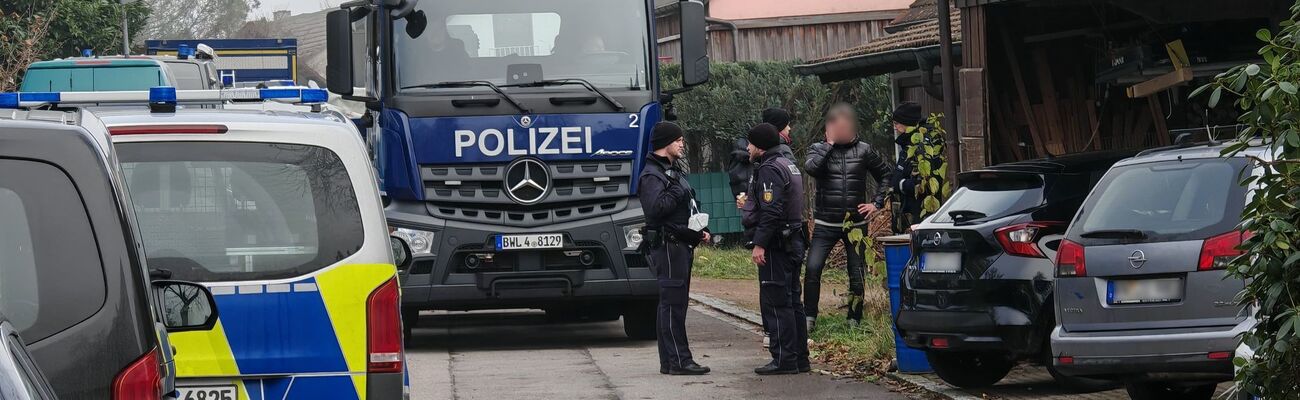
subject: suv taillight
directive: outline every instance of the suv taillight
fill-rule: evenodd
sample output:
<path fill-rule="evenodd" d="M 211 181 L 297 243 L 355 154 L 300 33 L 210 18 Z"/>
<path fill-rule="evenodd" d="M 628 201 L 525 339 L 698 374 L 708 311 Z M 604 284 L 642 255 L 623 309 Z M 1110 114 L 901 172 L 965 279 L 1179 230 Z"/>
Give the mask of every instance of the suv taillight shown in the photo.
<path fill-rule="evenodd" d="M 1077 243 L 1067 240 L 1062 240 L 1058 250 L 1056 263 L 1058 277 L 1079 277 L 1086 276 L 1086 266 L 1083 246 Z"/>
<path fill-rule="evenodd" d="M 121 371 L 113 381 L 112 391 L 113 399 L 118 400 L 157 400 L 162 398 L 162 376 L 158 350 L 154 348 Z"/>
<path fill-rule="evenodd" d="M 367 302 L 368 354 L 368 362 L 367 371 L 371 373 L 398 373 L 402 371 L 402 330 L 399 310 L 400 304 L 399 287 L 396 279 L 391 279 L 372 292 Z"/>
<path fill-rule="evenodd" d="M 1249 237 L 1249 233 L 1245 233 L 1234 231 L 1228 233 L 1213 237 L 1205 241 L 1202 247 L 1198 264 L 1198 271 L 1204 271 L 1225 269 L 1230 262 L 1236 257 L 1242 255 L 1244 252 L 1238 249 L 1244 239 Z"/>
<path fill-rule="evenodd" d="M 995 236 L 1006 253 L 1017 256 L 1039 258 L 1047 258 L 1038 247 L 1037 243 L 1048 230 L 1065 225 L 1059 222 L 1032 222 L 1004 227 L 995 231 Z"/>

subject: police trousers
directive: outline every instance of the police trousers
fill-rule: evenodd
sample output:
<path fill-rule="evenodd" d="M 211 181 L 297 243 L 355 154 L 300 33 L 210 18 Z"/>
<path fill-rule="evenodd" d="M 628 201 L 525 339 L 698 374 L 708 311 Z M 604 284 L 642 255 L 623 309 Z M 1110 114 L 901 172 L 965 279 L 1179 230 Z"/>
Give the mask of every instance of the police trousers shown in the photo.
<path fill-rule="evenodd" d="M 690 278 L 694 252 L 693 246 L 673 241 L 665 241 L 662 246 L 649 250 L 647 255 L 650 266 L 657 276 L 659 292 L 656 333 L 661 367 L 680 367 L 693 361 L 688 344 L 685 325 L 689 295 Z"/>
<path fill-rule="evenodd" d="M 809 363 L 807 341 L 808 337 L 807 324 L 799 290 L 800 282 L 799 276 L 804 257 L 805 245 L 801 238 L 784 243 L 781 248 L 766 249 L 766 265 L 759 266 L 760 286 L 760 307 L 765 330 L 771 337 L 769 348 L 773 361 L 783 368 L 807 367 Z"/>

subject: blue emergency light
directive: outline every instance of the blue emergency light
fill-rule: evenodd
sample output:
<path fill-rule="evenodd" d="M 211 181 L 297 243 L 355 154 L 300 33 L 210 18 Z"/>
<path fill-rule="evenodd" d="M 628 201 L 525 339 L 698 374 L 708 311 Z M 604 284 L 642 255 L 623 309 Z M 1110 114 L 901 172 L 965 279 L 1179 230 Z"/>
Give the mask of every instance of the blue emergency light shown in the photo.
<path fill-rule="evenodd" d="M 184 44 L 181 44 L 177 50 L 177 59 L 185 60 L 195 55 L 195 49 Z"/>
<path fill-rule="evenodd" d="M 4 93 L 0 93 L 0 109 L 11 109 L 18 108 L 20 103 L 19 98 L 19 93 L 6 92 Z"/>
<path fill-rule="evenodd" d="M 94 56 L 94 54 L 93 49 L 86 48 L 88 49 L 82 49 L 81 54 L 84 57 L 89 58 Z"/>

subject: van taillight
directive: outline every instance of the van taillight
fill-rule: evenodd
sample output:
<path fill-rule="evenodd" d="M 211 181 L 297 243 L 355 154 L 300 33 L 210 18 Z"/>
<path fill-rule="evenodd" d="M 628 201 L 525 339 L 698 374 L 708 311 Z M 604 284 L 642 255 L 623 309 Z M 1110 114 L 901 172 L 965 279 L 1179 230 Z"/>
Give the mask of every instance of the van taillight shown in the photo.
<path fill-rule="evenodd" d="M 1062 240 L 1058 250 L 1056 263 L 1058 277 L 1079 277 L 1086 276 L 1086 265 L 1083 246 L 1077 243 L 1067 240 Z"/>
<path fill-rule="evenodd" d="M 133 135 L 156 134 L 223 134 L 228 132 L 228 127 L 224 125 L 134 125 L 130 126 L 117 126 L 108 128 L 110 135 Z"/>
<path fill-rule="evenodd" d="M 1208 239 L 1203 243 L 1198 264 L 1198 270 L 1202 271 L 1226 269 L 1227 265 L 1236 257 L 1244 253 L 1238 249 L 1244 239 L 1250 235 L 1236 231 L 1231 232 Z"/>
<path fill-rule="evenodd" d="M 1033 222 L 1004 227 L 995 231 L 995 236 L 1006 253 L 1017 256 L 1039 258 L 1047 258 L 1038 247 L 1037 242 L 1050 230 L 1065 225 L 1059 222 Z"/>
<path fill-rule="evenodd" d="M 121 371 L 114 380 L 112 394 L 114 400 L 157 400 L 162 398 L 162 378 L 161 367 L 157 348 L 154 348 Z"/>
<path fill-rule="evenodd" d="M 400 301 L 399 288 L 396 278 L 390 280 L 372 292 L 367 302 L 368 354 L 368 366 L 367 371 L 371 373 L 397 373 L 402 371 L 402 331 L 399 313 Z"/>

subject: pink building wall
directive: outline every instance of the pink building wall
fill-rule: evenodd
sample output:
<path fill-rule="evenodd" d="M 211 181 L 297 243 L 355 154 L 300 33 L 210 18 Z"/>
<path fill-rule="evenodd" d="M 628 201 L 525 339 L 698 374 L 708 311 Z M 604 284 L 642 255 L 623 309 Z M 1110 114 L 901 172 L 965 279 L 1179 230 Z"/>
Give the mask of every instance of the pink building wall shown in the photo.
<path fill-rule="evenodd" d="M 709 13 L 711 17 L 729 20 L 735 20 L 831 14 L 894 10 L 902 10 L 907 8 L 914 0 L 709 0 Z"/>

